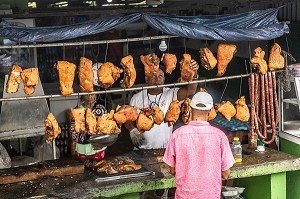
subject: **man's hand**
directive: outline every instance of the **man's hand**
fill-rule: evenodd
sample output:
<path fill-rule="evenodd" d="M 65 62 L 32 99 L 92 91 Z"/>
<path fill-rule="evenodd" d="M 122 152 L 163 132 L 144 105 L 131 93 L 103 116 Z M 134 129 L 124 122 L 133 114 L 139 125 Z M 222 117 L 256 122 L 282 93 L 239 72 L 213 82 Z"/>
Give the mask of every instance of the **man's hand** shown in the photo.
<path fill-rule="evenodd" d="M 192 58 L 190 66 L 192 70 L 197 71 L 199 68 L 199 66 L 197 62 L 193 59 Z"/>
<path fill-rule="evenodd" d="M 130 131 L 130 135 L 132 142 L 135 147 L 140 147 L 143 143 L 143 139 L 142 135 L 137 128 L 135 128 Z"/>

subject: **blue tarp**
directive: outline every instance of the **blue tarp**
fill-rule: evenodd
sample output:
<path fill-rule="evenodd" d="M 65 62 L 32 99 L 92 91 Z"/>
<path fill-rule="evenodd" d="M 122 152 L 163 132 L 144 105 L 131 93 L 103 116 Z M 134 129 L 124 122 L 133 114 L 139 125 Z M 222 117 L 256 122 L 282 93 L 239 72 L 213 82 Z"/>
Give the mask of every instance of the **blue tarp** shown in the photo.
<path fill-rule="evenodd" d="M 167 34 L 179 36 L 187 38 L 210 40 L 243 41 L 268 40 L 273 39 L 281 36 L 285 33 L 289 32 L 288 26 L 283 23 L 279 23 L 276 17 L 279 8 L 274 8 L 270 9 L 254 11 L 236 14 L 211 16 L 175 16 L 153 13 L 136 13 L 132 14 L 111 16 L 104 19 L 96 19 L 82 23 L 65 26 L 39 27 L 29 28 L 17 27 L 3 21 L 0 25 L 0 34 L 5 37 L 15 41 L 26 42 L 50 42 L 69 39 L 104 32 L 136 21 L 142 18 L 147 24 L 154 28 Z"/>

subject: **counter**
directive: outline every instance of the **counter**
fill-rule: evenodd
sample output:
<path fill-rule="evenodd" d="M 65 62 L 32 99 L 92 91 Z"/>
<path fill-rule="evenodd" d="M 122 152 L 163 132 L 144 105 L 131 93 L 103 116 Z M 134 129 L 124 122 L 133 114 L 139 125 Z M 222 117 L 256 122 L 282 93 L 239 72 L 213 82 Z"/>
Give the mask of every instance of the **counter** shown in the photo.
<path fill-rule="evenodd" d="M 148 190 L 161 189 L 175 187 L 175 177 L 169 174 L 168 166 L 161 162 L 152 158 L 151 161 L 142 160 L 146 168 L 155 172 L 154 176 L 118 180 L 107 182 L 95 182 L 96 176 L 88 172 L 84 174 L 60 177 L 49 177 L 33 181 L 4 185 L 0 186 L 0 198 L 17 198 L 32 197 L 47 198 L 51 197 L 58 198 L 93 198 L 110 197 L 123 195 L 127 198 L 133 198 L 137 196 L 136 192 L 142 192 Z M 247 198 L 261 198 L 268 199 L 279 198 L 283 199 L 286 198 L 286 171 L 300 170 L 300 158 L 274 150 L 266 148 L 266 151 L 262 153 L 247 149 L 244 145 L 244 150 L 243 163 L 234 165 L 229 179 L 234 179 L 237 185 L 246 187 L 245 194 Z"/>

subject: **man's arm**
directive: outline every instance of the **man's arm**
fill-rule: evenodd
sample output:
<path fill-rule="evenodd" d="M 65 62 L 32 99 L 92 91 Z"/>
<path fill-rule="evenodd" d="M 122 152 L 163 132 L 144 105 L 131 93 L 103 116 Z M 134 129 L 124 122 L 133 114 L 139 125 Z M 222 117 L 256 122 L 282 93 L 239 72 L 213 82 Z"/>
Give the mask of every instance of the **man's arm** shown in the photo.
<path fill-rule="evenodd" d="M 185 87 L 180 88 L 177 93 L 177 99 L 180 101 L 184 100 L 187 97 L 194 94 L 197 88 L 197 83 L 192 83 L 194 84 L 189 84 Z M 199 67 L 198 63 L 194 60 L 192 58 L 191 63 L 191 70 L 192 68 L 195 72 L 196 70 L 196 75 L 198 75 L 197 70 L 198 72 Z"/>
<path fill-rule="evenodd" d="M 170 165 L 170 172 L 173 176 L 174 175 L 176 174 L 176 170 L 175 167 L 171 167 Z"/>
<path fill-rule="evenodd" d="M 227 180 L 229 178 L 230 174 L 230 169 L 227 169 L 229 170 L 222 171 L 221 175 L 223 180 Z"/>

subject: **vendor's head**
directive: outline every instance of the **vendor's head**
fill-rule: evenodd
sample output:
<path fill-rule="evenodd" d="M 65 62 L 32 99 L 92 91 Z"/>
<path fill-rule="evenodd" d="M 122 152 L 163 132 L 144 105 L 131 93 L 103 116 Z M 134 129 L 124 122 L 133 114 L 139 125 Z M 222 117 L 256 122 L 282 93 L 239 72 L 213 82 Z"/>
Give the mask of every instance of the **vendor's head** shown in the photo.
<path fill-rule="evenodd" d="M 208 116 L 213 106 L 213 99 L 211 95 L 209 93 L 200 91 L 195 94 L 192 99 L 190 105 L 192 109 L 192 120 L 199 121 L 206 121 L 208 120 Z"/>
<path fill-rule="evenodd" d="M 157 72 L 155 72 L 150 76 L 145 76 L 145 80 L 148 85 L 150 86 L 159 85 L 163 85 L 165 81 L 165 78 L 163 70 L 159 68 Z M 161 87 L 159 88 L 150 89 L 153 90 L 161 91 L 164 89 Z"/>
<path fill-rule="evenodd" d="M 96 95 L 94 94 L 91 94 L 87 95 L 82 95 L 81 98 L 83 105 L 85 108 L 92 108 L 94 105 L 96 101 Z"/>

